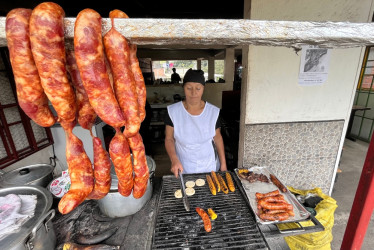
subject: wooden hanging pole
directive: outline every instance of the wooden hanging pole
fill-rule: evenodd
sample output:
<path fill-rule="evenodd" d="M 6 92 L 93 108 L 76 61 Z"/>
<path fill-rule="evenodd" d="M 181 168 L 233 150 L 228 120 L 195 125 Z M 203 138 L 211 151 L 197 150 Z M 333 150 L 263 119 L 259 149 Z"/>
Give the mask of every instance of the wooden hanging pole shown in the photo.
<path fill-rule="evenodd" d="M 279 46 L 297 48 L 308 44 L 331 48 L 347 48 L 374 45 L 374 23 L 325 22 L 270 21 L 262 20 L 232 19 L 156 19 L 130 18 L 128 19 L 115 19 L 114 24 L 119 32 L 132 42 L 141 45 L 216 45 L 236 46 L 243 45 Z M 74 30 L 75 18 L 69 17 L 64 19 L 65 27 L 65 37 L 67 42 L 73 38 L 74 34 Z M 5 28 L 5 17 L 0 17 L 0 47 L 7 46 Z M 104 35 L 111 27 L 110 19 L 102 18 L 102 31 Z"/>

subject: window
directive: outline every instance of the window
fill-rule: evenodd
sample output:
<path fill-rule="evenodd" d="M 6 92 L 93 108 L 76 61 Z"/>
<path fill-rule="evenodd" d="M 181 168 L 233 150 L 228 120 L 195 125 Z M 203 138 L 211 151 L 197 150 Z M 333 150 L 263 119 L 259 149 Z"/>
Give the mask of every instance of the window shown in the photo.
<path fill-rule="evenodd" d="M 17 103 L 16 92 L 13 74 L 10 63 L 8 49 L 3 47 L 0 51 L 1 58 L 0 63 L 0 142 L 0 168 L 3 168 L 36 152 L 52 144 L 53 140 L 52 135 L 49 128 L 43 128 L 32 121 L 22 110 Z"/>
<path fill-rule="evenodd" d="M 166 60 L 164 61 L 153 61 L 152 64 L 153 70 L 157 83 L 171 83 L 172 68 L 176 68 L 176 73 L 178 73 L 182 79 L 187 71 L 187 70 L 191 68 L 193 69 L 197 69 L 197 60 Z M 215 60 L 214 64 L 214 81 L 218 83 L 221 77 L 221 82 L 224 82 L 223 78 L 224 76 L 224 60 Z M 208 77 L 208 60 L 201 60 L 201 68 L 204 72 L 205 80 L 209 80 Z"/>
<path fill-rule="evenodd" d="M 215 82 L 221 82 L 223 81 L 224 83 L 224 65 L 225 61 L 223 60 L 215 60 L 215 70 L 214 77 Z M 219 80 L 222 79 L 221 81 Z"/>

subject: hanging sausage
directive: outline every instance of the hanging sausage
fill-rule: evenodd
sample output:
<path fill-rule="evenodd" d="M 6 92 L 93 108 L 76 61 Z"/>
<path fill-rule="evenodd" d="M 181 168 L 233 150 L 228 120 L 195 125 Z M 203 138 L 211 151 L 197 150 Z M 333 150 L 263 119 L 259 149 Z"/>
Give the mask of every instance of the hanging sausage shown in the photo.
<path fill-rule="evenodd" d="M 86 92 L 83 86 L 78 67 L 76 63 L 74 51 L 72 50 L 67 50 L 66 54 L 67 56 L 67 63 L 66 67 L 70 77 L 72 83 L 75 88 L 77 107 L 77 119 L 79 123 L 82 127 L 90 132 L 92 139 L 93 143 L 94 163 L 94 178 L 95 182 L 94 187 L 92 191 L 86 199 L 100 199 L 106 196 L 110 189 L 111 181 L 110 171 L 111 165 L 109 156 L 107 152 L 103 148 L 101 140 L 93 135 L 92 131 L 92 127 L 94 123 L 97 116 L 95 112 L 91 106 Z"/>
<path fill-rule="evenodd" d="M 32 55 L 29 34 L 29 21 L 32 11 L 33 10 L 17 8 L 19 9 L 14 9 L 7 14 L 6 21 L 6 35 L 10 59 L 13 71 L 18 101 L 19 104 L 22 109 L 34 122 L 43 127 L 51 127 L 55 122 L 55 118 L 48 105 L 48 99 L 44 92 L 36 66 Z"/>
<path fill-rule="evenodd" d="M 32 52 L 44 91 L 56 111 L 58 116 L 58 120 L 65 131 L 66 137 L 66 156 L 71 184 L 69 191 L 61 199 L 58 206 L 59 211 L 63 214 L 68 213 L 84 201 L 92 191 L 94 184 L 94 179 L 92 165 L 84 149 L 82 141 L 73 134 L 72 130 L 76 123 L 76 109 L 75 94 L 72 87 L 69 83 L 66 71 L 66 61 L 64 37 L 64 25 L 63 21 L 65 15 L 63 9 L 57 4 L 50 2 L 46 2 L 38 5 L 32 12 L 30 19 L 30 37 Z"/>

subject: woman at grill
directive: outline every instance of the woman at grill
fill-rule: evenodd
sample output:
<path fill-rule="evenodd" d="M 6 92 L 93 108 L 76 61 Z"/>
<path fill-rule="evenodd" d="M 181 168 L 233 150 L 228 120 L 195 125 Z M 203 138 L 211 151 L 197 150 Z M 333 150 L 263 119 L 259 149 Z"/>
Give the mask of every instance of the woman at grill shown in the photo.
<path fill-rule="evenodd" d="M 176 103 L 168 106 L 165 121 L 166 126 L 165 131 L 165 147 L 171 161 L 171 172 L 178 178 L 178 170 L 185 174 L 194 173 L 201 173 L 220 170 L 227 171 L 223 139 L 220 130 L 221 125 L 219 119 L 219 108 L 201 99 L 205 86 L 204 72 L 200 70 L 195 70 L 189 69 L 186 73 L 183 79 L 183 88 L 185 95 L 185 100 Z"/>

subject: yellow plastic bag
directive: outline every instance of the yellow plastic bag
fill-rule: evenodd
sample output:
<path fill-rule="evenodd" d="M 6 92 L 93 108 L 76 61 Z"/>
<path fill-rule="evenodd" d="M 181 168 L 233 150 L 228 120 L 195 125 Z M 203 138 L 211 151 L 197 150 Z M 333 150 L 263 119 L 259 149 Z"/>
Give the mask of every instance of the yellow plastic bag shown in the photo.
<path fill-rule="evenodd" d="M 313 193 L 319 196 L 324 199 L 318 203 L 315 209 L 317 213 L 315 217 L 324 227 L 326 229 L 324 231 L 294 236 L 289 236 L 285 237 L 285 241 L 286 241 L 291 250 L 296 249 L 298 250 L 303 249 L 309 249 L 307 250 L 315 249 L 324 250 L 331 249 L 331 242 L 333 238 L 332 233 L 332 228 L 334 224 L 334 213 L 337 207 L 336 200 L 329 196 L 323 193 L 321 189 L 317 188 L 309 190 L 300 190 L 289 187 L 288 188 L 291 192 L 306 196 L 309 193 Z M 278 228 L 282 230 L 294 228 L 298 228 L 298 225 L 295 223 L 286 223 L 282 224 L 278 224 Z M 313 226 L 313 222 L 309 221 L 302 222 L 298 222 L 304 227 Z"/>

